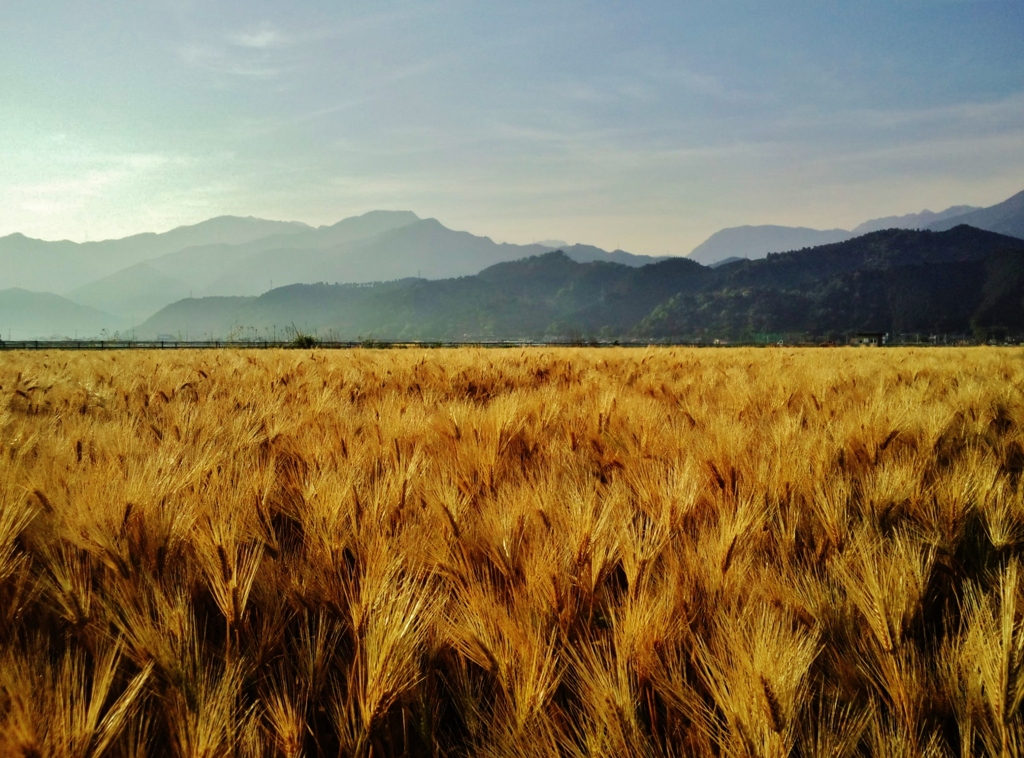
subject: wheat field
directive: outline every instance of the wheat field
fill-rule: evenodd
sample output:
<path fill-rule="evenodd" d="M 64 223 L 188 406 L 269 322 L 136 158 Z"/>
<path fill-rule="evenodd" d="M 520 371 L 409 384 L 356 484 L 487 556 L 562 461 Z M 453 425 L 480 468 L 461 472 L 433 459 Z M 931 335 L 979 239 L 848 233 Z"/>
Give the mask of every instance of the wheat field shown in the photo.
<path fill-rule="evenodd" d="M 3 353 L 0 367 L 0 754 L 6 756 L 573 756 L 1016 756 L 1024 754 L 1024 503 L 1024 352 L 998 349 L 528 349 L 213 352 Z"/>

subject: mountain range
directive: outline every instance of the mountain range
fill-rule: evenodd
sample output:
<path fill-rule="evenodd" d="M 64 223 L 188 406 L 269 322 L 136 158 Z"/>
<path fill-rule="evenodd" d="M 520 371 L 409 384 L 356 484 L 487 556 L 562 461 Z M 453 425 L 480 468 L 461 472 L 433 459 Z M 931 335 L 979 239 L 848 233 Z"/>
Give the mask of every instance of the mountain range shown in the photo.
<path fill-rule="evenodd" d="M 939 231 L 946 230 L 960 224 L 964 224 L 1016 237 L 1024 238 L 1024 190 L 1003 202 L 987 208 L 976 209 L 969 212 L 929 224 L 927 228 Z"/>
<path fill-rule="evenodd" d="M 489 238 L 448 229 L 434 219 L 421 219 L 409 211 L 375 211 L 317 229 L 303 224 L 226 216 L 161 234 L 145 234 L 118 240 L 84 243 L 40 241 L 16 234 L 0 239 L 0 286 L 60 294 L 69 301 L 105 312 L 108 320 L 127 330 L 165 306 L 185 297 L 258 295 L 274 287 L 296 283 L 381 281 L 414 276 L 434 279 L 473 274 L 494 263 L 536 255 L 554 249 L 545 244 L 521 245 L 496 243 Z M 591 245 L 564 246 L 566 254 L 582 262 L 605 260 L 638 267 L 662 259 L 619 251 L 607 252 Z M 50 336 L 46 333 L 20 331 L 26 337 Z"/>
<path fill-rule="evenodd" d="M 186 299 L 169 306 L 138 327 L 138 338 L 156 338 L 160 333 L 192 337 L 280 337 L 291 330 L 344 340 L 371 339 L 392 340 L 569 339 L 774 340 L 779 333 L 814 339 L 839 339 L 852 331 L 999 335 L 1024 334 L 1024 240 L 960 225 L 944 232 L 889 229 L 816 248 L 739 261 L 712 269 L 681 256 L 636 268 L 605 261 L 580 263 L 557 251 L 488 267 L 477 275 L 440 280 L 408 279 L 365 285 L 304 284 L 280 287 L 256 297 Z"/>
<path fill-rule="evenodd" d="M 142 234 L 119 240 L 81 243 L 40 241 L 16 234 L 0 239 L 0 331 L 18 338 L 83 335 L 135 328 L 166 306 L 183 301 L 197 304 L 208 298 L 254 298 L 285 286 L 318 283 L 362 284 L 406 280 L 441 280 L 472 276 L 498 264 L 530 258 L 558 249 L 575 264 L 612 263 L 635 269 L 668 261 L 664 259 L 551 240 L 529 245 L 500 244 L 486 237 L 450 230 L 434 219 L 422 219 L 408 211 L 375 211 L 328 226 L 313 227 L 300 223 L 225 216 L 160 234 Z M 963 222 L 979 228 L 1024 238 L 1024 191 L 998 205 L 982 209 L 959 205 L 939 213 L 926 212 L 871 220 L 850 231 L 767 226 L 736 227 L 719 231 L 692 251 L 687 262 L 727 268 L 739 260 L 762 258 L 770 252 L 797 250 L 848 241 L 867 229 L 902 227 L 945 229 Z M 16 303 L 4 311 L 4 302 Z"/>
<path fill-rule="evenodd" d="M 106 333 L 112 333 L 121 328 L 120 320 L 107 313 L 74 302 L 51 293 L 34 292 L 19 288 L 0 289 L 0 339 L 36 339 L 74 337 L 91 338 Z"/>
<path fill-rule="evenodd" d="M 13 287 L 63 294 L 127 267 L 170 253 L 196 246 L 218 244 L 235 245 L 273 236 L 286 237 L 310 228 L 301 223 L 269 221 L 254 218 L 220 217 L 160 234 L 147 233 L 116 240 L 79 243 L 64 241 L 51 242 L 29 238 L 17 233 L 0 238 L 0 288 Z"/>
<path fill-rule="evenodd" d="M 803 227 L 792 227 L 773 225 L 747 225 L 723 229 L 717 232 L 695 248 L 687 257 L 705 265 L 713 265 L 731 260 L 760 258 L 771 252 L 786 251 L 827 244 L 852 239 L 855 235 L 843 229 L 819 230 Z"/>
<path fill-rule="evenodd" d="M 809 228 L 766 225 L 730 227 L 717 232 L 690 252 L 689 257 L 705 265 L 713 265 L 739 258 L 758 259 L 772 252 L 784 252 L 853 239 L 864 234 L 889 228 L 947 230 L 962 224 L 1015 237 L 1024 237 L 1024 192 L 1020 192 L 1007 200 L 987 208 L 962 205 L 953 206 L 941 212 L 924 211 L 898 216 L 890 216 L 869 220 L 848 231 L 843 229 L 818 230 Z"/>

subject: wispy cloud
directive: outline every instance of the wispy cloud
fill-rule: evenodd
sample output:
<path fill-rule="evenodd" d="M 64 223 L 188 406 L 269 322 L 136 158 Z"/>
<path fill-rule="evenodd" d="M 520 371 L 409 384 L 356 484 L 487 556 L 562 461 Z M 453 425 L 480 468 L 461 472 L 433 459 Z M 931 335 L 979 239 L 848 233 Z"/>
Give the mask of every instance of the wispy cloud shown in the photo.
<path fill-rule="evenodd" d="M 237 47 L 259 50 L 279 49 L 290 46 L 294 41 L 293 37 L 285 33 L 271 24 L 265 23 L 258 26 L 242 30 L 229 34 L 227 38 L 228 43 Z"/>
<path fill-rule="evenodd" d="M 178 47 L 178 54 L 184 63 L 192 67 L 205 70 L 214 74 L 243 78 L 269 80 L 277 78 L 289 70 L 291 66 L 286 66 L 261 56 L 239 55 L 230 50 L 209 46 L 190 44 Z"/>
<path fill-rule="evenodd" d="M 207 71 L 218 76 L 243 79 L 274 80 L 295 69 L 294 56 L 288 55 L 288 50 L 296 45 L 298 37 L 268 23 L 258 25 L 229 32 L 214 41 L 184 43 L 177 47 L 177 55 L 188 66 Z"/>
<path fill-rule="evenodd" d="M 755 100 L 751 94 L 729 84 L 719 77 L 693 69 L 676 66 L 650 66 L 640 68 L 628 76 L 592 77 L 585 80 L 573 79 L 554 84 L 555 96 L 586 105 L 611 106 L 622 103 L 631 107 L 638 103 L 653 103 L 660 99 L 677 99 L 681 93 L 718 102 L 736 104 Z"/>

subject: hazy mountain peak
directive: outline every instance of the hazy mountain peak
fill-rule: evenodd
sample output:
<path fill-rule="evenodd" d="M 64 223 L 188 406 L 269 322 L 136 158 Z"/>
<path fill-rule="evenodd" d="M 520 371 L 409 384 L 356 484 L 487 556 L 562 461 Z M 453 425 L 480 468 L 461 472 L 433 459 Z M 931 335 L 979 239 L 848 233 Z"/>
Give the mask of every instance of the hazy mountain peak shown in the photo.
<path fill-rule="evenodd" d="M 803 227 L 790 227 L 775 225 L 745 225 L 719 230 L 691 252 L 688 257 L 704 265 L 709 265 L 730 257 L 758 259 L 771 252 L 783 252 L 843 241 L 853 236 L 850 232 L 841 229 L 819 230 Z"/>
<path fill-rule="evenodd" d="M 301 232 L 312 228 L 302 222 L 269 220 L 251 216 L 221 215 L 192 224 L 181 225 L 160 233 L 144 232 L 123 238 L 81 243 L 86 247 L 135 244 L 144 241 L 148 241 L 159 245 L 164 252 L 198 244 L 229 243 L 240 243 L 272 234 Z"/>
<path fill-rule="evenodd" d="M 420 220 L 414 212 L 406 210 L 373 210 L 360 215 L 346 218 L 332 225 L 319 227 L 321 229 L 339 227 L 343 225 L 351 225 L 357 222 L 368 223 L 377 223 L 389 225 L 393 228 L 398 226 L 410 224 Z"/>
<path fill-rule="evenodd" d="M 978 209 L 974 206 L 958 205 L 939 212 L 933 212 L 926 209 L 920 212 L 895 216 L 889 216 L 869 220 L 859 225 L 852 230 L 853 234 L 858 235 L 889 228 L 920 229 L 926 228 L 928 225 Z"/>
<path fill-rule="evenodd" d="M 1020 238 L 1024 238 L 1024 190 L 1002 202 L 986 208 L 974 210 L 929 224 L 927 228 L 937 231 L 947 230 L 961 224 L 965 224 L 990 231 Z"/>

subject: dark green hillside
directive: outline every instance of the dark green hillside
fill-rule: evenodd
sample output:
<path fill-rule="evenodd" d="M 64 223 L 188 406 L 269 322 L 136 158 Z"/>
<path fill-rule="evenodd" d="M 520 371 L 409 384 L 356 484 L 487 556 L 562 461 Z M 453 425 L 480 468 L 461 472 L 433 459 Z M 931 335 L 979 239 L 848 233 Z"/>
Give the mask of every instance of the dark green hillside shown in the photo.
<path fill-rule="evenodd" d="M 895 229 L 874 232 L 848 241 L 785 253 L 770 254 L 763 260 L 742 261 L 722 266 L 716 270 L 723 283 L 729 286 L 758 286 L 788 289 L 813 287 L 829 277 L 865 270 L 885 270 L 914 265 L 929 265 L 980 260 L 1002 248 L 1023 246 L 1019 240 L 965 226 L 960 226 L 943 233 Z"/>
<path fill-rule="evenodd" d="M 679 294 L 657 308 L 636 329 L 637 334 L 650 337 L 753 339 L 758 334 L 794 332 L 814 337 L 835 338 L 852 331 L 968 333 L 983 325 L 1011 331 L 1024 329 L 1024 319 L 1005 304 L 1014 292 L 1022 293 L 1020 282 L 1003 284 L 999 268 L 1010 270 L 1024 257 L 1024 245 L 1019 240 L 961 225 L 944 233 L 892 229 L 873 233 L 846 242 L 770 256 L 763 260 L 737 262 L 719 267 L 710 286 L 698 292 Z M 989 304 L 982 309 L 987 291 Z"/>

